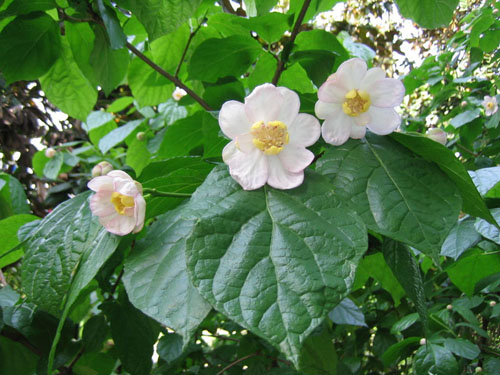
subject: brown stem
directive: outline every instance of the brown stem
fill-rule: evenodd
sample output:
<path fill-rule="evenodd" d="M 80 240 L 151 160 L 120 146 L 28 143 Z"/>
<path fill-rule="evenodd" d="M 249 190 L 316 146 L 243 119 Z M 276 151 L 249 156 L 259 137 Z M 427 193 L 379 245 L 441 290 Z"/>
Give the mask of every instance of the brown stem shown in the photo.
<path fill-rule="evenodd" d="M 238 359 L 234 361 L 228 365 L 216 374 L 217 375 L 221 375 L 226 371 L 232 367 L 248 359 L 259 355 L 261 353 L 257 352 L 255 353 L 253 353 Z"/>
<path fill-rule="evenodd" d="M 157 72 L 172 82 L 178 87 L 183 89 L 196 101 L 207 111 L 212 111 L 212 108 L 200 97 L 188 87 L 180 80 L 164 70 L 152 61 L 141 52 L 138 50 L 131 44 L 127 41 L 126 45 L 128 49 L 147 64 Z"/>
<path fill-rule="evenodd" d="M 286 44 L 292 46 L 298 34 L 304 18 L 308 8 L 312 0 L 305 0 L 296 21 L 289 40 Z M 275 73 L 272 82 L 276 86 L 281 75 L 285 68 L 284 62 L 279 58 Z"/>
<path fill-rule="evenodd" d="M 233 15 L 238 15 L 237 13 L 232 6 L 230 0 L 222 0 L 221 3 L 224 11 L 225 11 L 228 13 L 235 14 Z"/>
<path fill-rule="evenodd" d="M 67 368 L 71 370 L 78 361 L 82 356 L 84 353 L 84 348 L 82 347 L 75 357 L 68 366 Z"/>
<path fill-rule="evenodd" d="M 176 69 L 175 74 L 174 76 L 177 78 L 182 65 L 192 40 L 200 28 L 203 22 L 203 20 L 194 31 L 190 33 L 190 35 L 186 45 L 183 52 L 180 60 Z"/>

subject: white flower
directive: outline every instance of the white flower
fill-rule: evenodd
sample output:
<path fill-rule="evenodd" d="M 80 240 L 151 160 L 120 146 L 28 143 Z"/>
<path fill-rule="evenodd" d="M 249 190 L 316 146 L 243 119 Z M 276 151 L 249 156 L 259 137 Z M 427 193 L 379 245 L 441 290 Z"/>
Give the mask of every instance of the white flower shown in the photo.
<path fill-rule="evenodd" d="M 137 233 L 143 228 L 145 215 L 146 203 L 142 195 L 142 188 L 141 184 L 134 180 L 125 172 L 118 170 L 113 170 L 106 175 L 93 178 L 88 184 L 89 188 L 96 192 L 90 199 L 90 207 L 93 214 L 99 217 L 99 221 L 109 232 L 119 235 L 125 235 L 131 232 Z"/>
<path fill-rule="evenodd" d="M 92 177 L 96 177 L 106 175 L 113 170 L 113 166 L 108 162 L 107 161 L 103 161 L 94 166 L 91 172 L 92 173 Z"/>
<path fill-rule="evenodd" d="M 224 134 L 232 140 L 223 150 L 223 160 L 229 167 L 231 176 L 246 190 L 253 190 L 261 187 L 267 183 L 274 188 L 283 189 L 290 189 L 298 186 L 303 182 L 304 174 L 303 170 L 314 160 L 314 154 L 305 148 L 314 144 L 320 136 L 320 127 L 319 122 L 314 116 L 306 114 L 299 114 L 300 102 L 298 95 L 290 89 L 283 87 L 276 87 L 271 84 L 264 84 L 255 88 L 251 94 L 245 98 L 245 102 L 229 101 L 224 103 L 219 114 L 219 124 Z"/>
<path fill-rule="evenodd" d="M 45 156 L 48 158 L 52 158 L 56 155 L 57 151 L 55 149 L 51 148 L 47 148 L 45 151 Z"/>
<path fill-rule="evenodd" d="M 177 101 L 178 101 L 188 93 L 183 89 L 178 87 L 176 87 L 172 95 L 173 99 Z"/>
<path fill-rule="evenodd" d="M 431 139 L 443 145 L 446 145 L 447 139 L 447 133 L 440 128 L 431 128 L 426 132 L 426 136 Z"/>
<path fill-rule="evenodd" d="M 373 132 L 380 135 L 386 135 L 395 130 L 400 125 L 400 117 L 393 107 L 398 106 L 402 101 L 405 93 L 405 89 L 402 83 L 396 79 L 385 78 L 385 72 L 380 68 L 372 68 L 368 70 L 365 62 L 358 58 L 353 58 L 341 64 L 338 69 L 320 88 L 318 92 L 318 101 L 315 106 L 315 112 L 318 118 L 325 120 L 322 126 L 322 136 L 326 142 L 335 145 L 340 145 L 346 142 L 349 137 L 357 139 L 364 138 L 366 131 L 366 127 Z"/>
<path fill-rule="evenodd" d="M 480 103 L 484 106 L 486 116 L 490 116 L 496 113 L 498 109 L 498 105 L 496 97 L 485 96 L 483 101 Z"/>

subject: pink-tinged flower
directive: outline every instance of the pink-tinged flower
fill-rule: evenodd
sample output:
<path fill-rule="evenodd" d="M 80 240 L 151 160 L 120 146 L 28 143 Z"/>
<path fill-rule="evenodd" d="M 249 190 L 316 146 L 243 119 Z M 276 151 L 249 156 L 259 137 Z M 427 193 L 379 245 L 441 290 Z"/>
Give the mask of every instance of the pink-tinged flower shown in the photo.
<path fill-rule="evenodd" d="M 430 128 L 426 133 L 426 137 L 427 137 L 435 141 L 444 145 L 446 145 L 447 141 L 447 133 L 443 130 L 440 128 Z"/>
<path fill-rule="evenodd" d="M 498 105 L 496 97 L 485 96 L 483 101 L 480 103 L 484 106 L 486 116 L 490 116 L 496 113 L 498 109 Z"/>
<path fill-rule="evenodd" d="M 219 114 L 219 124 L 224 134 L 232 140 L 223 150 L 223 160 L 229 167 L 231 176 L 246 190 L 253 190 L 261 187 L 267 183 L 271 186 L 278 189 L 290 189 L 298 186 L 303 182 L 304 174 L 303 170 L 314 160 L 314 154 L 305 148 L 313 145 L 320 136 L 320 123 L 313 115 L 299 114 L 300 102 L 298 95 L 290 89 L 283 87 L 276 87 L 271 84 L 264 84 L 255 88 L 251 94 L 245 98 L 245 102 L 231 101 L 224 103 Z"/>
<path fill-rule="evenodd" d="M 340 145 L 344 143 L 350 138 L 359 139 L 364 137 L 367 128 L 374 133 L 381 135 L 389 134 L 399 126 L 401 120 L 394 107 L 402 103 L 405 92 L 403 84 L 397 79 L 386 78 L 384 70 L 377 67 L 368 70 L 365 62 L 357 57 L 343 62 L 336 72 L 328 78 L 318 91 L 318 100 L 315 106 L 315 112 L 318 118 L 325 120 L 322 126 L 322 136 L 326 142 L 335 145 Z"/>
<path fill-rule="evenodd" d="M 57 153 L 57 151 L 55 149 L 51 148 L 47 148 L 45 151 L 45 156 L 48 158 L 53 158 Z"/>
<path fill-rule="evenodd" d="M 131 232 L 137 233 L 143 228 L 146 208 L 146 203 L 142 195 L 142 188 L 141 184 L 134 180 L 125 172 L 118 170 L 113 170 L 106 175 L 93 178 L 88 184 L 88 187 L 95 192 L 90 201 L 90 207 L 93 215 L 98 216 L 100 223 L 104 226 L 106 230 L 114 234 L 121 235 L 125 235 Z"/>
<path fill-rule="evenodd" d="M 183 89 L 178 87 L 176 87 L 172 94 L 173 99 L 176 101 L 178 101 L 188 93 Z"/>

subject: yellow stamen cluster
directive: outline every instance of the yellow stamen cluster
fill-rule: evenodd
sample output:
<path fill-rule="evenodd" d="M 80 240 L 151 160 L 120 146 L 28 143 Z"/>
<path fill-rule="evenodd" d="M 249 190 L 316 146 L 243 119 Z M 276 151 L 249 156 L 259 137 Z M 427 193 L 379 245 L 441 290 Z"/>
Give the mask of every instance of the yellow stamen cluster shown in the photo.
<path fill-rule="evenodd" d="M 127 208 L 134 207 L 135 203 L 134 204 L 134 199 L 133 197 L 124 195 L 117 192 L 113 192 L 111 198 L 111 202 L 114 206 L 116 211 L 121 215 L 125 215 L 125 209 Z"/>
<path fill-rule="evenodd" d="M 343 111 L 348 115 L 354 117 L 358 116 L 365 112 L 369 109 L 371 103 L 369 94 L 367 92 L 360 90 L 353 89 L 345 95 L 345 99 L 342 105 Z"/>
<path fill-rule="evenodd" d="M 486 105 L 487 109 L 493 109 L 494 107 L 494 103 L 492 102 L 488 102 Z"/>
<path fill-rule="evenodd" d="M 251 133 L 253 137 L 253 144 L 267 155 L 277 155 L 284 149 L 284 145 L 288 144 L 289 140 L 289 136 L 286 125 L 280 121 L 271 121 L 266 124 L 264 121 L 259 121 L 252 125 L 251 129 Z"/>

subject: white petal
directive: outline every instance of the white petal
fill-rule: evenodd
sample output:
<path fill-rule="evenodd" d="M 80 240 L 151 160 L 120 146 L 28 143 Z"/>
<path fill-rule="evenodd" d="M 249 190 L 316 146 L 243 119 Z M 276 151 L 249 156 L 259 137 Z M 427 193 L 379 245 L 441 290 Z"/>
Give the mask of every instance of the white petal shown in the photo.
<path fill-rule="evenodd" d="M 361 113 L 360 115 L 353 117 L 352 118 L 356 126 L 365 126 L 369 123 L 371 118 L 368 111 L 364 113 Z"/>
<path fill-rule="evenodd" d="M 351 127 L 350 138 L 356 139 L 360 139 L 364 137 L 366 133 L 366 126 L 362 126 L 354 125 Z"/>
<path fill-rule="evenodd" d="M 106 230 L 114 234 L 120 235 L 122 236 L 132 232 L 135 226 L 135 218 L 133 217 L 126 216 L 115 213 L 115 214 L 103 217 L 99 217 L 99 222 L 104 226 Z"/>
<path fill-rule="evenodd" d="M 101 192 L 93 195 L 90 200 L 89 204 L 91 211 L 94 216 L 107 216 L 116 213 L 116 210 L 114 206 L 111 202 L 111 192 Z"/>
<path fill-rule="evenodd" d="M 349 91 L 339 80 L 339 76 L 336 74 L 332 74 L 326 82 L 322 84 L 318 91 L 318 96 L 319 100 L 330 103 L 341 103 L 344 101 L 346 93 Z"/>
<path fill-rule="evenodd" d="M 359 89 L 364 78 L 367 72 L 367 66 L 364 60 L 357 58 L 353 58 L 342 63 L 339 67 L 336 73 L 335 73 L 340 84 L 345 87 L 348 91 L 352 89 Z"/>
<path fill-rule="evenodd" d="M 401 121 L 400 117 L 396 111 L 392 108 L 381 108 L 370 106 L 369 113 L 371 117 L 370 123 L 367 126 L 369 130 L 376 134 L 381 135 L 385 135 L 389 134 L 395 130 L 399 125 Z"/>
<path fill-rule="evenodd" d="M 223 133 L 228 137 L 232 139 L 241 134 L 248 132 L 251 126 L 251 124 L 247 117 L 245 112 L 245 108 L 244 104 L 236 101 L 229 101 L 224 103 L 219 113 L 219 124 Z"/>
<path fill-rule="evenodd" d="M 297 173 L 303 171 L 306 167 L 310 165 L 314 158 L 314 154 L 310 151 L 305 148 L 300 146 L 289 145 L 284 148 L 284 150 L 277 155 L 285 169 L 290 172 Z"/>
<path fill-rule="evenodd" d="M 261 151 L 256 148 L 250 153 L 246 154 L 237 149 L 235 145 L 235 141 L 228 143 L 225 147 L 222 154 L 224 162 L 228 164 L 231 176 L 246 190 L 252 190 L 260 188 L 265 184 L 268 177 L 268 171 L 267 158 Z"/>
<path fill-rule="evenodd" d="M 108 176 L 98 176 L 89 181 L 87 185 L 90 189 L 96 192 L 101 191 L 113 191 L 113 178 Z"/>
<path fill-rule="evenodd" d="M 135 206 L 135 210 L 134 214 L 135 218 L 135 226 L 133 230 L 134 233 L 138 233 L 143 228 L 144 224 L 146 207 L 146 203 L 142 195 L 137 195 L 134 200 Z"/>
<path fill-rule="evenodd" d="M 385 78 L 386 74 L 384 70 L 378 67 L 375 67 L 368 70 L 363 80 L 359 89 L 366 91 L 372 85 L 381 80 Z"/>
<path fill-rule="evenodd" d="M 322 135 L 324 140 L 328 143 L 334 145 L 341 145 L 347 141 L 350 135 L 353 122 L 351 118 L 347 116 L 342 112 L 339 112 L 338 115 L 327 118 L 324 122 L 322 126 Z"/>
<path fill-rule="evenodd" d="M 246 133 L 240 135 L 234 139 L 236 147 L 241 151 L 245 153 L 249 153 L 253 151 L 256 147 L 253 143 L 254 136 L 250 133 Z"/>
<path fill-rule="evenodd" d="M 114 181 L 114 190 L 119 193 L 127 196 L 131 196 L 133 197 L 140 193 L 136 184 L 133 180 L 126 180 L 119 178 L 115 178 Z"/>
<path fill-rule="evenodd" d="M 287 126 L 293 122 L 299 112 L 300 108 L 300 100 L 298 95 L 293 91 L 285 87 L 277 87 L 278 92 L 283 96 L 284 102 L 279 115 L 276 119 L 283 122 Z"/>
<path fill-rule="evenodd" d="M 341 104 L 337 103 L 327 102 L 320 100 L 318 100 L 315 105 L 315 113 L 317 117 L 321 119 L 325 119 L 331 115 L 336 111 L 337 111 Z"/>
<path fill-rule="evenodd" d="M 386 79 L 379 80 L 373 83 L 373 84 L 366 88 L 366 90 L 370 96 L 371 104 L 378 107 L 382 107 L 386 108 L 393 107 L 400 105 L 402 101 L 405 94 L 405 89 L 403 83 L 397 79 L 385 78 Z"/>
<path fill-rule="evenodd" d="M 120 170 L 113 170 L 106 175 L 115 178 L 119 178 L 132 181 L 134 180 L 125 172 Z"/>
<path fill-rule="evenodd" d="M 290 172 L 285 169 L 280 160 L 277 156 L 268 156 L 269 170 L 269 177 L 267 183 L 271 186 L 277 189 L 291 189 L 298 186 L 303 182 L 304 176 L 303 170 L 297 173 Z"/>
<path fill-rule="evenodd" d="M 283 96 L 275 86 L 271 84 L 264 84 L 255 88 L 249 96 L 245 98 L 245 107 L 246 115 L 251 124 L 260 121 L 268 122 L 277 120 L 281 112 L 285 100 Z"/>
<path fill-rule="evenodd" d="M 290 140 L 290 144 L 298 145 L 306 147 L 314 144 L 319 138 L 321 133 L 321 129 L 319 121 L 312 115 L 300 113 L 296 118 L 294 122 L 290 125 L 288 129 Z"/>

